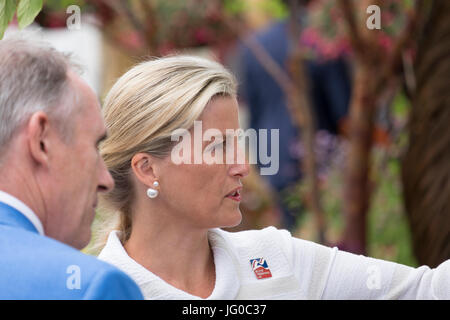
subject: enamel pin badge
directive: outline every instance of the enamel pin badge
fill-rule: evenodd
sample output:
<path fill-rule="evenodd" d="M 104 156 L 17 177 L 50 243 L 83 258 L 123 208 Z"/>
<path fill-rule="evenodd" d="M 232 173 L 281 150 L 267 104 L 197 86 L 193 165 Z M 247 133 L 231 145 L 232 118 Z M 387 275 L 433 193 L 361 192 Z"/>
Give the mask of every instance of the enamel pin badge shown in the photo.
<path fill-rule="evenodd" d="M 267 263 L 267 261 L 263 258 L 258 258 L 254 259 L 250 259 L 250 263 L 255 274 L 258 280 L 272 277 L 272 275 Z"/>

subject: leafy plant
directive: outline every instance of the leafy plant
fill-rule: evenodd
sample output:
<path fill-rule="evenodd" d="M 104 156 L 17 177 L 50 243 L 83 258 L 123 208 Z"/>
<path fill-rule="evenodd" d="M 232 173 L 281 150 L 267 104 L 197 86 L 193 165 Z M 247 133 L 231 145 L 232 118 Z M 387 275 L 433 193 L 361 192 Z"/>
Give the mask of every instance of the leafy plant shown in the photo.
<path fill-rule="evenodd" d="M 314 0 L 309 6 L 308 13 L 308 23 L 301 36 L 301 42 L 306 48 L 305 53 L 308 57 L 324 59 L 333 59 L 343 54 L 349 54 L 352 50 L 345 18 L 335 0 Z M 386 52 L 390 52 L 394 49 L 395 40 L 406 25 L 408 15 L 413 9 L 413 5 L 410 0 L 385 0 L 380 3 L 382 13 L 381 18 L 382 29 L 377 32 L 376 40 Z M 364 7 L 362 7 L 359 1 L 353 0 L 355 7 L 359 9 L 354 12 L 356 22 L 359 26 L 364 25 L 368 15 Z"/>
<path fill-rule="evenodd" d="M 398 94 L 393 101 L 392 114 L 392 142 L 388 145 L 379 144 L 374 147 L 373 152 L 371 176 L 372 195 L 367 222 L 367 256 L 399 263 L 414 267 L 419 265 L 412 251 L 411 234 L 407 217 L 403 202 L 403 193 L 400 174 L 401 170 L 400 158 L 408 144 L 404 136 L 410 109 L 408 99 L 402 94 Z M 342 184 L 345 174 L 349 145 L 346 139 L 339 138 L 333 139 L 324 135 L 321 139 L 319 134 L 316 140 L 316 151 L 318 158 L 319 173 L 323 207 L 326 214 L 326 238 L 329 246 L 339 246 L 341 237 L 345 231 L 345 222 L 343 212 L 345 198 L 342 192 Z M 298 212 L 297 227 L 293 231 L 294 235 L 307 240 L 317 241 L 317 233 L 313 218 L 313 213 L 301 204 L 306 201 L 298 196 L 304 193 L 306 186 L 304 181 L 300 181 L 296 188 L 287 193 L 285 199 L 287 204 L 293 211 Z"/>
<path fill-rule="evenodd" d="M 16 14 L 19 28 L 22 29 L 26 27 L 32 23 L 41 10 L 43 6 L 43 0 L 0 0 L 0 39 L 2 39 L 5 31 L 8 26 L 13 20 Z"/>

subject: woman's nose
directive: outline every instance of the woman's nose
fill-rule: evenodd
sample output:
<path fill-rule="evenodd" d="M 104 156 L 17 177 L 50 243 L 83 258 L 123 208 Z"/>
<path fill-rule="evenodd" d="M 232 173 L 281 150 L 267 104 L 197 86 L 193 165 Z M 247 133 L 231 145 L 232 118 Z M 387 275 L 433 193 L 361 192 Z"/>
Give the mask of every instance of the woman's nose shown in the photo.
<path fill-rule="evenodd" d="M 239 169 L 237 170 L 237 174 L 241 176 L 243 178 L 249 175 L 250 169 L 250 167 L 247 161 L 246 160 L 245 164 L 240 165 Z"/>
<path fill-rule="evenodd" d="M 238 176 L 242 178 L 246 177 L 249 173 L 250 172 L 250 168 L 249 164 L 247 160 L 246 160 L 241 163 L 236 163 L 231 166 L 230 170 L 230 174 L 233 176 Z"/>
<path fill-rule="evenodd" d="M 250 167 L 246 156 L 246 150 L 244 146 L 240 142 L 238 138 L 236 138 L 235 142 L 236 148 L 234 151 L 234 160 L 232 164 L 231 163 L 230 174 L 233 176 L 238 176 L 242 178 L 247 176 L 248 175 L 250 171 Z"/>

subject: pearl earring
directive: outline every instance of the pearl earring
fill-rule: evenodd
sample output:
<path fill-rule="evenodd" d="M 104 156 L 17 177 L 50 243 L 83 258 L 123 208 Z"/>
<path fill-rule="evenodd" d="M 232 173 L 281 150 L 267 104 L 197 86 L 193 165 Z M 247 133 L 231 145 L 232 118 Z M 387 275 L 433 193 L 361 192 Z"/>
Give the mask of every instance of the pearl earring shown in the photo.
<path fill-rule="evenodd" d="M 159 192 L 158 191 L 158 190 L 152 188 L 148 188 L 147 191 L 147 196 L 152 199 L 157 197 Z M 153 184 L 153 187 L 156 188 L 160 185 L 159 184 L 156 180 Z"/>

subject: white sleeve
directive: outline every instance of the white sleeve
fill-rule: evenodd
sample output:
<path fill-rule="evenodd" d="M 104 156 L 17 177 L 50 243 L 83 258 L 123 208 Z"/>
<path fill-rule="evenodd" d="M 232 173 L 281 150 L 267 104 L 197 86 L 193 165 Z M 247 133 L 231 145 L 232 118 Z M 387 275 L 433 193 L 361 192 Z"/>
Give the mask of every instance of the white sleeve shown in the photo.
<path fill-rule="evenodd" d="M 414 268 L 392 262 L 357 255 L 296 238 L 291 238 L 293 250 L 293 266 L 298 279 L 307 286 L 308 297 L 314 299 L 450 299 L 450 259 L 444 262 L 434 269 L 424 266 Z"/>

